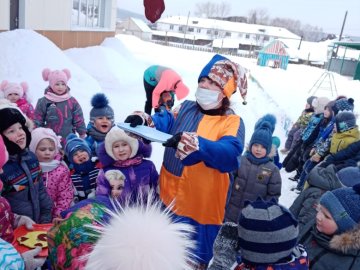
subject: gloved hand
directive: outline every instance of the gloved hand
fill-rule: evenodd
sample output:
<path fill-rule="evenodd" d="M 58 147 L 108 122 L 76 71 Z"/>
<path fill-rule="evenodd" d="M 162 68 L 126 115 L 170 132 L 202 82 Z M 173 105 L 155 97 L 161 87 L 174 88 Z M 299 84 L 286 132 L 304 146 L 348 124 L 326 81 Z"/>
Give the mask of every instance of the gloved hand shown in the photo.
<path fill-rule="evenodd" d="M 130 123 L 131 128 L 132 127 L 135 127 L 139 125 L 144 125 L 145 123 L 145 121 L 141 116 L 137 115 L 129 115 L 125 120 L 124 122 L 126 123 Z"/>
<path fill-rule="evenodd" d="M 40 247 L 36 247 L 35 249 L 30 250 L 23 253 L 22 254 L 23 260 L 24 258 L 25 268 L 27 270 L 33 270 L 37 268 L 37 267 L 41 267 L 44 263 L 46 259 L 46 257 L 42 257 L 36 258 L 34 257 L 36 256 L 40 253 L 42 249 Z"/>
<path fill-rule="evenodd" d="M 0 134 L 0 170 L 2 170 L 2 168 L 6 163 L 8 160 L 8 153 L 2 137 Z"/>
<path fill-rule="evenodd" d="M 35 224 L 35 223 L 31 218 L 27 217 L 28 216 L 14 214 L 14 218 L 15 218 L 14 222 L 14 226 L 15 228 L 19 227 L 23 225 L 25 225 L 26 229 L 31 230 L 33 230 L 33 224 Z"/>
<path fill-rule="evenodd" d="M 175 149 L 177 149 L 179 143 L 182 137 L 183 132 L 180 132 L 176 134 L 170 138 L 165 142 L 162 145 L 166 147 L 171 147 Z"/>
<path fill-rule="evenodd" d="M 222 226 L 215 240 L 213 247 L 213 259 L 212 263 L 207 270 L 224 269 L 229 269 L 233 266 L 236 261 L 238 245 L 238 227 L 236 223 L 230 222 L 225 222 Z"/>

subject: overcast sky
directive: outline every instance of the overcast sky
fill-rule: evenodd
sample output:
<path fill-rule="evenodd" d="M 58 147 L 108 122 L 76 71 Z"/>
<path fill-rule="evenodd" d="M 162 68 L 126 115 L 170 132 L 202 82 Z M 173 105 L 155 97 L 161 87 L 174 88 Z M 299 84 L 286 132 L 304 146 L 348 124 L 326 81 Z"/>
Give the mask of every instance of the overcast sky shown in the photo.
<path fill-rule="evenodd" d="M 225 3 L 229 3 L 231 10 L 229 15 L 247 16 L 249 10 L 253 9 L 262 8 L 267 9 L 270 18 L 280 17 L 283 18 L 290 18 L 300 20 L 302 24 L 308 24 L 320 27 L 326 32 L 340 34 L 342 23 L 347 9 L 348 11 L 347 20 L 345 25 L 344 34 L 360 36 L 360 0 L 246 0 L 224 0 Z M 209 2 L 220 2 L 219 0 L 215 1 L 209 0 L 165 0 L 165 13 L 161 16 L 180 15 L 187 16 L 188 12 L 193 15 L 197 3 Z M 144 14 L 143 0 L 118 0 L 118 7 L 138 13 Z"/>

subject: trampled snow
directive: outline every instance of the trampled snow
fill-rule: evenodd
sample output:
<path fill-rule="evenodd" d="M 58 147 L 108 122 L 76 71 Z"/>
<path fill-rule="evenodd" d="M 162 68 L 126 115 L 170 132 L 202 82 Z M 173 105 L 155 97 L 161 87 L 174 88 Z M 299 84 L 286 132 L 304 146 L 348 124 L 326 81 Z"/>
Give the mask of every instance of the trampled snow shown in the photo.
<path fill-rule="evenodd" d="M 197 85 L 197 78 L 204 65 L 209 61 L 213 54 L 158 45 L 150 42 L 145 42 L 133 36 L 119 35 L 113 38 L 107 38 L 101 45 L 84 48 L 74 48 L 63 51 L 42 35 L 30 30 L 17 30 L 0 33 L 0 82 L 4 79 L 15 82 L 27 81 L 30 87 L 29 92 L 34 107 L 38 98 L 42 97 L 47 83 L 43 81 L 41 73 L 44 68 L 57 69 L 67 68 L 71 71 L 72 77 L 69 82 L 71 93 L 80 103 L 84 112 L 86 123 L 89 119 L 90 99 L 96 92 L 104 92 L 108 97 L 115 112 L 115 118 L 117 122 L 122 122 L 133 110 L 144 110 L 145 92 L 143 86 L 143 72 L 149 65 L 156 64 L 167 66 L 177 71 L 191 90 L 188 99 L 195 99 L 194 95 Z M 338 95 L 344 95 L 355 98 L 355 112 L 359 112 L 360 104 L 360 81 L 354 81 L 350 78 L 331 73 L 334 77 L 337 89 L 337 93 L 330 91 L 325 80 L 322 88 L 309 93 L 309 90 L 326 70 L 300 65 L 289 64 L 287 70 L 275 69 L 268 67 L 261 67 L 256 65 L 256 59 L 243 58 L 227 56 L 232 60 L 244 66 L 249 72 L 248 105 L 242 105 L 242 100 L 239 94 L 235 93 L 232 98 L 232 108 L 244 119 L 246 130 L 246 144 L 250 139 L 253 131 L 254 125 L 258 118 L 267 113 L 273 113 L 277 118 L 277 124 L 274 135 L 280 137 L 283 146 L 286 139 L 286 129 L 297 119 L 304 107 L 307 97 L 311 95 L 324 96 L 333 99 Z M 297 195 L 289 190 L 296 184 L 286 179 L 291 175 L 281 170 L 283 182 L 282 194 L 279 201 L 288 207 Z M 151 158 L 159 171 L 162 160 L 163 147 L 158 143 L 153 143 L 153 153 Z"/>

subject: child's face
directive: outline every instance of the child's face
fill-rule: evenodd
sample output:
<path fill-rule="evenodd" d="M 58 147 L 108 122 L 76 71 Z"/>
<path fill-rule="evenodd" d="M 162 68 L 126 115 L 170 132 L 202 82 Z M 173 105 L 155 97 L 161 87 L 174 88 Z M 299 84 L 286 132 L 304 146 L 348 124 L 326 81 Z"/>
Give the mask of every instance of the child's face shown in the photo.
<path fill-rule="evenodd" d="M 251 153 L 257 158 L 262 158 L 266 156 L 266 149 L 263 145 L 256 143 L 254 143 L 251 148 Z"/>
<path fill-rule="evenodd" d="M 124 188 L 124 180 L 114 179 L 110 179 L 109 182 L 111 189 L 111 196 L 116 198 L 120 196 Z"/>
<path fill-rule="evenodd" d="M 62 81 L 57 82 L 55 85 L 54 85 L 52 89 L 55 94 L 58 95 L 62 95 L 66 93 L 67 91 L 67 85 Z"/>
<path fill-rule="evenodd" d="M 21 149 L 25 149 L 26 147 L 26 134 L 22 127 L 23 126 L 19 123 L 16 123 L 12 125 L 3 132 L 3 135 L 10 141 L 18 145 Z"/>
<path fill-rule="evenodd" d="M 114 142 L 112 148 L 113 154 L 116 160 L 121 160 L 121 161 L 129 159 L 132 151 L 130 145 L 125 141 L 121 140 Z"/>
<path fill-rule="evenodd" d="M 55 144 L 52 140 L 45 138 L 46 139 L 42 139 L 38 144 L 35 153 L 40 163 L 41 162 L 49 162 L 53 160 L 56 154 L 56 149 Z"/>
<path fill-rule="evenodd" d="M 15 103 L 20 99 L 20 97 L 18 93 L 10 93 L 7 97 L 7 98 L 10 102 Z"/>
<path fill-rule="evenodd" d="M 94 127 L 99 131 L 103 133 L 108 133 L 111 128 L 111 124 L 112 124 L 111 120 L 107 117 L 106 116 L 102 116 L 100 117 L 96 117 L 94 121 Z"/>
<path fill-rule="evenodd" d="M 330 118 L 331 117 L 331 113 L 329 109 L 326 107 L 324 110 L 324 117 L 326 118 Z"/>
<path fill-rule="evenodd" d="M 80 165 L 78 164 L 82 164 L 88 161 L 90 158 L 89 153 L 84 150 L 80 149 L 76 151 L 73 155 L 73 161 L 74 163 Z"/>
<path fill-rule="evenodd" d="M 317 210 L 318 211 L 316 217 L 316 226 L 319 232 L 321 232 L 327 235 L 332 235 L 336 232 L 338 228 L 337 225 L 333 219 L 333 218 L 328 210 L 324 207 L 320 205 L 318 205 Z"/>

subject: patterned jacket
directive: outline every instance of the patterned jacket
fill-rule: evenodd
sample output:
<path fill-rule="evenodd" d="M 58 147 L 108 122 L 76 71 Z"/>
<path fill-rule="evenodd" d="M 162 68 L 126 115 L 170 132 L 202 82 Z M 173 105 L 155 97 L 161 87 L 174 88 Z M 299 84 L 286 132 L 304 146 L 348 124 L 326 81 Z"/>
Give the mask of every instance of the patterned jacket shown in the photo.
<path fill-rule="evenodd" d="M 70 176 L 70 172 L 66 165 L 60 163 L 56 168 L 48 172 L 44 172 L 42 174 L 47 193 L 48 193 L 54 204 L 52 211 L 52 218 L 60 217 L 60 213 L 70 207 L 74 197 L 74 191 L 72 183 Z"/>
<path fill-rule="evenodd" d="M 18 155 L 13 155 L 9 157 L 9 161 L 4 165 L 2 174 L 0 174 L 0 179 L 4 185 L 2 194 L 8 201 L 13 212 L 19 215 L 25 215 L 31 218 L 37 223 L 49 223 L 52 221 L 51 214 L 53 204 L 51 199 L 47 193 L 42 179 L 40 166 L 35 154 L 27 150 Z"/>
<path fill-rule="evenodd" d="M 16 103 L 17 105 L 21 110 L 29 119 L 33 120 L 34 118 L 34 114 L 35 112 L 33 107 L 31 103 L 30 103 L 24 98 L 20 98 Z"/>
<path fill-rule="evenodd" d="M 5 198 L 1 197 L 0 198 L 0 238 L 3 239 L 8 242 L 11 243 L 13 239 L 13 233 L 14 215 L 11 210 L 11 208 L 8 202 Z"/>
<path fill-rule="evenodd" d="M 76 132 L 80 135 L 86 135 L 86 128 L 85 124 L 82 110 L 80 105 L 77 100 L 73 97 L 71 97 L 67 100 L 60 102 L 55 103 L 44 97 L 43 97 L 38 100 L 35 110 L 35 115 L 34 122 L 37 127 L 45 127 L 53 129 L 54 132 L 62 137 L 62 143 L 65 144 L 65 139 L 68 134 Z"/>

